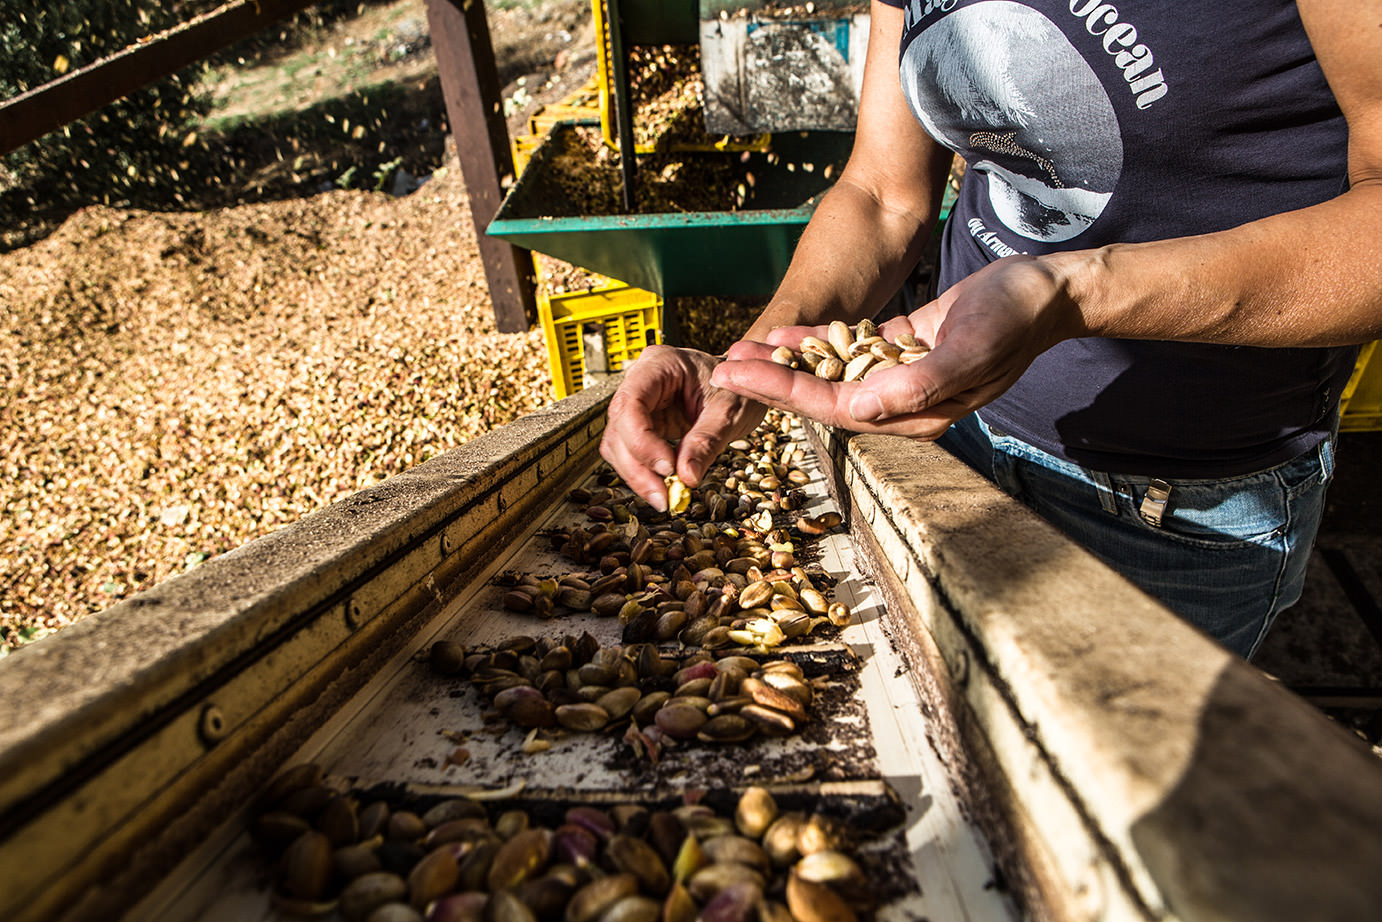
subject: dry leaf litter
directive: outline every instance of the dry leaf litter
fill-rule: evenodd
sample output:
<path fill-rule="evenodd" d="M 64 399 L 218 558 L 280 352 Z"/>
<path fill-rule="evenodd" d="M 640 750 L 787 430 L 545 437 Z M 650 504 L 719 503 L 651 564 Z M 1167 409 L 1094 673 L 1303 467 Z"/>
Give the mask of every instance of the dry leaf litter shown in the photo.
<path fill-rule="evenodd" d="M 497 334 L 462 177 L 453 165 L 406 199 L 351 191 L 203 214 L 160 214 L 86 208 L 44 242 L 0 257 L 1 458 L 0 479 L 0 650 L 62 626 L 432 457 L 551 400 L 542 333 Z"/>

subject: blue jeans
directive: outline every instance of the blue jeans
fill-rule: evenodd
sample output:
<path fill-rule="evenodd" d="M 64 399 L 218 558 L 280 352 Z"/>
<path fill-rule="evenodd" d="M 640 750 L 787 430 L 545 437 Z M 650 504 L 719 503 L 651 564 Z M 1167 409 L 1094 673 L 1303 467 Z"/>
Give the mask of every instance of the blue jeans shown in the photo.
<path fill-rule="evenodd" d="M 1324 508 L 1325 491 L 1334 473 L 1333 440 L 1269 470 L 1223 479 L 1160 480 L 1154 476 L 1099 473 L 1059 459 L 1023 442 L 989 428 L 973 413 L 950 428 L 938 443 L 1077 541 L 1090 552 L 1233 651 L 1247 659 L 1259 646 L 1276 615 L 1300 598 L 1309 556 Z M 1155 488 L 1169 486 L 1162 504 Z"/>

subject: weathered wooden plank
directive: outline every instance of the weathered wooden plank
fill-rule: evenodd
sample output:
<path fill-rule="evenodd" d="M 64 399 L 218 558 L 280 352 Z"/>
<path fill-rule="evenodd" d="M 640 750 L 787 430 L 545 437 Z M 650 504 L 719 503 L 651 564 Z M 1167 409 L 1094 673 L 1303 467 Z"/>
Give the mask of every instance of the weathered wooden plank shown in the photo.
<path fill-rule="evenodd" d="M 468 192 L 480 253 L 491 292 L 497 328 L 502 332 L 524 332 L 538 320 L 529 254 L 483 232 L 500 207 L 503 187 L 514 178 L 514 169 L 484 4 L 475 0 L 427 0 L 428 18 L 449 120 Z"/>
<path fill-rule="evenodd" d="M 233 0 L 214 10 L 192 19 L 13 98 L 0 103 L 0 153 L 6 153 L 78 119 L 161 78 L 171 74 L 291 14 L 313 5 L 317 0 Z"/>

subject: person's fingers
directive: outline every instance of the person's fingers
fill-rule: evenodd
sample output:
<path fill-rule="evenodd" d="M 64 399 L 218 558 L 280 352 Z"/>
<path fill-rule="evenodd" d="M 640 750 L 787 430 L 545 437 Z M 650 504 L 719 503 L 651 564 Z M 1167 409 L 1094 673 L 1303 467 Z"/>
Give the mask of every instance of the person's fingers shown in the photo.
<path fill-rule="evenodd" d="M 821 338 L 825 337 L 827 328 L 822 326 L 813 326 L 798 325 L 774 328 L 766 337 L 766 342 L 773 347 L 786 345 L 795 350 L 799 350 L 801 340 L 808 335 L 813 335 Z"/>
<path fill-rule="evenodd" d="M 794 371 L 788 367 L 760 359 L 728 360 L 715 369 L 711 383 L 745 397 L 795 412 L 801 415 L 833 425 L 840 424 L 836 418 L 838 384 L 816 377 L 808 372 Z"/>
<path fill-rule="evenodd" d="M 858 420 L 852 412 L 854 401 L 864 390 L 864 382 L 837 383 L 824 380 L 804 371 L 793 371 L 769 361 L 726 361 L 715 372 L 712 381 L 715 385 L 756 400 L 832 426 L 863 432 L 897 434 L 926 439 L 936 438 L 956 419 L 969 411 L 961 402 L 941 399 L 933 405 L 919 403 L 893 414 L 868 414 L 871 418 Z M 911 365 L 878 372 L 878 379 L 893 375 L 904 377 Z"/>
<path fill-rule="evenodd" d="M 675 471 L 676 455 L 669 441 L 688 428 L 681 391 L 688 378 L 696 375 L 674 351 L 662 346 L 651 346 L 630 368 L 623 383 L 610 400 L 607 426 L 601 441 L 601 453 L 631 489 L 660 509 L 666 509 L 666 488 L 663 478 Z"/>
<path fill-rule="evenodd" d="M 769 360 L 775 347 L 770 344 L 741 340 L 731 345 L 726 354 L 727 359 L 733 361 L 739 361 L 756 359 Z"/>
<path fill-rule="evenodd" d="M 695 423 L 678 444 L 676 467 L 677 475 L 687 484 L 693 486 L 699 484 L 706 471 L 730 441 L 751 431 L 761 420 L 766 407 L 751 404 L 739 395 L 717 389 L 708 396 Z"/>
<path fill-rule="evenodd" d="M 946 390 L 944 379 L 938 380 L 930 364 L 930 354 L 917 362 L 881 370 L 859 385 L 851 395 L 848 410 L 850 418 L 856 422 L 866 423 L 925 411 L 954 395 Z"/>
<path fill-rule="evenodd" d="M 673 471 L 674 460 L 668 459 L 647 463 L 633 451 L 617 429 L 611 426 L 606 428 L 600 447 L 601 455 L 620 475 L 628 487 L 662 512 L 667 508 L 667 491 L 661 470 Z"/>

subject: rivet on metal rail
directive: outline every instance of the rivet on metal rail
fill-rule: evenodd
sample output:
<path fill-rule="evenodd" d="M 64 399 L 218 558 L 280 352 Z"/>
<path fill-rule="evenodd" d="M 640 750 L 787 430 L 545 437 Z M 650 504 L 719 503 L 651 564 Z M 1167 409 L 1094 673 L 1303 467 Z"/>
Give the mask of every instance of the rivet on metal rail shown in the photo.
<path fill-rule="evenodd" d="M 448 533 L 443 532 L 440 539 L 441 550 L 443 555 L 449 554 L 453 548 L 453 541 L 451 537 Z"/>
<path fill-rule="evenodd" d="M 208 746 L 214 745 L 226 736 L 229 729 L 223 713 L 215 704 L 208 704 L 203 707 L 198 724 L 198 733 L 203 743 Z"/>
<path fill-rule="evenodd" d="M 961 649 L 956 652 L 950 669 L 954 684 L 962 688 L 967 685 L 970 669 L 970 658 L 967 650 Z"/>
<path fill-rule="evenodd" d="M 359 628 L 364 622 L 363 612 L 359 603 L 353 600 L 349 600 L 345 606 L 345 619 L 347 626 L 353 630 Z"/>

